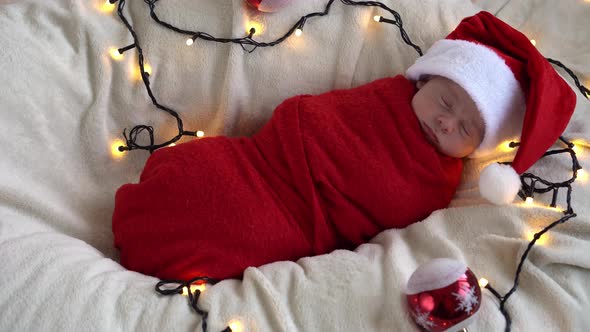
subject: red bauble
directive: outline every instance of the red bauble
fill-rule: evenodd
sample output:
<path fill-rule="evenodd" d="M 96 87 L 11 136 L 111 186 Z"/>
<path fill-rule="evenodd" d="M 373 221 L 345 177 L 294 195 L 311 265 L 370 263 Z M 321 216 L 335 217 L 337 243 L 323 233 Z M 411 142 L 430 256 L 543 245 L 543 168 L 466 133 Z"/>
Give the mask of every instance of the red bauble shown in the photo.
<path fill-rule="evenodd" d="M 275 12 L 285 7 L 290 4 L 292 0 L 246 0 L 247 3 L 260 11 L 265 12 Z"/>
<path fill-rule="evenodd" d="M 434 332 L 440 332 L 444 331 L 455 332 L 467 326 L 473 319 L 480 306 L 482 295 L 477 278 L 469 268 L 463 263 L 452 259 L 442 258 L 432 260 L 420 266 L 411 276 L 408 283 L 406 292 L 409 310 L 417 325 L 427 331 Z"/>

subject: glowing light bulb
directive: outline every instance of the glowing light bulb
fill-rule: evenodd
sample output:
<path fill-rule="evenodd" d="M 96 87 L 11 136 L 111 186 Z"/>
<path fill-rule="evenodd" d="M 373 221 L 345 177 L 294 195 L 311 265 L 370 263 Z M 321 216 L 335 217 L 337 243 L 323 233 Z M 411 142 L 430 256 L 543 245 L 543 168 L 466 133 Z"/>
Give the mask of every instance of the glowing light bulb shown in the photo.
<path fill-rule="evenodd" d="M 145 63 L 144 66 L 144 70 L 147 74 L 151 75 L 152 71 L 152 67 L 149 64 Z"/>
<path fill-rule="evenodd" d="M 191 285 L 190 288 L 193 293 L 197 290 L 200 290 L 202 292 L 206 290 L 206 284 L 200 284 L 198 285 Z"/>
<path fill-rule="evenodd" d="M 116 4 L 112 3 L 111 4 L 109 0 L 107 0 L 100 5 L 99 4 L 98 10 L 103 13 L 107 13 L 105 14 L 111 13 L 115 10 L 116 6 Z"/>
<path fill-rule="evenodd" d="M 377 15 L 373 17 L 374 21 L 379 22 L 380 22 L 381 16 Z"/>
<path fill-rule="evenodd" d="M 577 154 L 578 158 L 583 157 L 586 153 L 585 149 L 586 150 L 588 149 L 589 145 L 589 143 L 583 140 L 579 139 L 576 139 L 571 142 L 575 145 L 572 148 L 575 153 Z M 590 86 L 590 84 L 587 85 Z"/>
<path fill-rule="evenodd" d="M 196 134 L 197 137 L 202 137 L 206 134 L 202 131 L 197 131 Z"/>
<path fill-rule="evenodd" d="M 578 143 L 574 143 L 572 150 L 579 156 L 577 157 L 581 157 L 582 153 L 583 147 L 582 145 Z"/>
<path fill-rule="evenodd" d="M 117 61 L 119 61 L 123 59 L 124 57 L 124 55 L 119 52 L 117 48 L 113 47 L 112 46 L 109 50 L 109 55 L 110 53 L 111 58 Z"/>
<path fill-rule="evenodd" d="M 206 284 L 201 284 L 197 285 L 191 285 L 190 287 L 191 293 L 193 293 L 194 294 L 196 290 L 201 290 L 199 291 L 204 292 L 206 289 Z M 187 287 L 183 287 L 181 296 L 182 295 L 184 296 L 188 296 L 188 289 Z"/>
<path fill-rule="evenodd" d="M 259 35 L 263 33 L 264 33 L 265 30 L 263 25 L 259 22 L 252 20 L 248 20 L 246 19 L 243 26 L 245 30 L 246 34 L 250 34 L 252 28 L 253 29 L 255 30 L 255 35 Z"/>
<path fill-rule="evenodd" d="M 130 69 L 130 75 L 132 80 L 136 81 L 140 81 L 142 80 L 141 71 L 139 67 L 136 63 L 132 63 Z M 150 76 L 152 72 L 152 68 L 148 63 L 144 63 L 144 71 Z"/>
<path fill-rule="evenodd" d="M 533 198 L 534 197 L 526 197 L 525 202 L 528 205 L 532 205 L 534 201 Z"/>
<path fill-rule="evenodd" d="M 295 30 L 295 35 L 298 37 L 302 35 L 302 30 L 299 28 Z"/>
<path fill-rule="evenodd" d="M 535 45 L 536 47 L 536 40 L 532 39 L 530 41 L 534 47 Z"/>
<path fill-rule="evenodd" d="M 125 152 L 126 151 L 120 151 L 119 148 L 120 147 L 125 145 L 125 141 L 124 143 L 121 139 L 115 139 L 111 144 L 111 154 L 113 158 L 117 160 L 122 158 L 124 156 Z"/>
<path fill-rule="evenodd" d="M 546 233 L 539 237 L 535 243 L 539 245 L 543 245 L 547 244 L 548 240 L 548 236 Z M 528 231 L 527 234 L 527 238 L 529 241 L 529 242 L 533 240 L 535 236 L 535 232 L 531 231 Z"/>
<path fill-rule="evenodd" d="M 192 38 L 190 38 L 186 40 L 186 45 L 189 46 L 193 45 L 194 42 Z"/>
<path fill-rule="evenodd" d="M 232 331 L 233 332 L 243 332 L 243 325 L 240 321 L 236 320 L 231 320 L 228 325 Z"/>
<path fill-rule="evenodd" d="M 510 146 L 510 145 L 512 142 L 512 140 L 505 140 L 507 141 L 503 141 L 500 145 L 498 145 L 497 149 L 503 152 L 510 152 L 514 151 L 514 147 Z"/>
<path fill-rule="evenodd" d="M 583 182 L 584 182 L 588 181 L 589 177 L 587 172 L 583 169 L 579 169 L 577 172 L 577 178 Z"/>
<path fill-rule="evenodd" d="M 486 287 L 488 285 L 489 281 L 485 278 L 480 278 L 478 282 L 481 288 L 482 287 Z"/>

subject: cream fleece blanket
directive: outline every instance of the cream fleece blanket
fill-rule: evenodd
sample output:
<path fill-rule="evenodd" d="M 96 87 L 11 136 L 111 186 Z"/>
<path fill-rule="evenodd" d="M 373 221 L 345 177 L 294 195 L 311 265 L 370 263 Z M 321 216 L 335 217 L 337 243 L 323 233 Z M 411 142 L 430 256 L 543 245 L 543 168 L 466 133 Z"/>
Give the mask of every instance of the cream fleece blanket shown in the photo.
<path fill-rule="evenodd" d="M 152 290 L 157 280 L 125 270 L 117 262 L 110 226 L 114 191 L 123 183 L 136 181 L 148 155 L 137 151 L 115 159 L 109 149 L 124 128 L 143 123 L 155 126 L 157 142 L 176 134 L 173 119 L 154 110 L 141 83 L 134 81 L 130 72 L 137 60 L 131 51 L 120 62 L 109 58 L 108 49 L 131 44 L 131 38 L 115 15 L 101 12 L 104 0 L 26 0 L 0 5 L 0 117 L 1 129 L 0 188 L 0 331 L 199 331 L 201 323 L 182 296 L 160 297 Z M 453 208 L 435 213 L 425 221 L 402 230 L 386 231 L 355 251 L 339 251 L 294 262 L 280 262 L 247 271 L 243 281 L 227 280 L 205 290 L 200 306 L 209 312 L 209 330 L 217 332 L 238 321 L 244 331 L 417 331 L 406 311 L 403 291 L 408 278 L 418 265 L 437 257 L 450 257 L 465 261 L 479 277 L 486 277 L 501 294 L 510 289 L 519 258 L 528 243 L 527 235 L 560 217 L 557 212 L 540 208 L 486 206 L 477 196 L 476 171 L 492 160 L 470 162 Z M 397 27 L 372 22 L 373 15 L 387 15 L 376 8 L 348 7 L 336 0 L 329 16 L 308 20 L 302 38 L 294 38 L 278 46 L 247 54 L 237 45 L 198 42 L 187 48 L 184 37 L 165 30 L 149 19 L 147 6 L 140 0 L 127 0 L 127 13 L 141 40 L 152 71 L 152 87 L 162 103 L 179 111 L 189 130 L 203 130 L 206 135 L 224 134 L 237 135 L 254 133 L 268 118 L 276 105 L 289 96 L 355 86 L 385 76 L 400 73 L 416 59 L 416 51 L 402 43 Z M 590 329 L 587 313 L 590 308 L 590 183 L 579 181 L 574 185 L 573 204 L 579 216 L 552 231 L 543 246 L 536 247 L 525 265 L 519 289 L 507 303 L 515 331 L 582 331 Z M 463 17 L 476 13 L 481 5 L 529 35 L 545 55 L 562 61 L 578 74 L 590 75 L 588 38 L 590 5 L 581 0 L 551 1 L 441 1 L 382 0 L 400 13 L 410 37 L 424 49 L 446 35 Z M 275 14 L 260 14 L 246 8 L 242 1 L 166 0 L 157 4 L 158 15 L 176 25 L 222 37 L 243 37 L 251 25 L 258 23 L 258 40 L 267 41 L 280 37 L 300 16 L 323 9 L 327 0 L 295 1 L 291 7 Z M 501 331 L 505 325 L 494 298 L 486 291 L 479 317 L 470 328 L 475 331 Z M 580 98 L 574 118 L 566 136 L 590 141 L 590 103 Z M 536 170 L 556 180 L 569 176 L 567 158 L 556 158 L 539 163 Z M 582 166 L 590 165 L 590 148 L 581 149 Z"/>

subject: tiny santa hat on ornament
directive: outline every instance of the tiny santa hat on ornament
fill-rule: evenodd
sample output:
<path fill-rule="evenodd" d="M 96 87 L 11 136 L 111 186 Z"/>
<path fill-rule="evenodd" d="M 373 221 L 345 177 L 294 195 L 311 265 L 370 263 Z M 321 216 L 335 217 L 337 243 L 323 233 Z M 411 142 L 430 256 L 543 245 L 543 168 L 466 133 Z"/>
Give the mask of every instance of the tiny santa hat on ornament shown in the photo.
<path fill-rule="evenodd" d="M 494 204 L 506 204 L 512 202 L 519 190 L 521 184 L 519 174 L 523 173 L 535 163 L 556 141 L 565 129 L 575 108 L 576 98 L 574 92 L 524 34 L 511 27 L 488 12 L 482 11 L 476 15 L 466 18 L 444 39 L 438 41 L 408 69 L 406 75 L 409 79 L 418 80 L 428 75 L 436 75 L 445 77 L 460 85 L 472 98 L 480 111 L 485 124 L 484 138 L 479 146 L 469 157 L 474 158 L 490 155 L 502 141 L 520 137 L 520 145 L 511 165 L 491 164 L 481 171 L 479 185 L 482 196 Z"/>
<path fill-rule="evenodd" d="M 454 332 L 466 327 L 474 320 L 482 301 L 482 293 L 475 274 L 469 269 L 465 263 L 449 258 L 437 258 L 423 264 L 416 269 L 409 279 L 406 288 L 406 297 L 409 311 L 415 322 L 424 330 L 431 332 Z"/>

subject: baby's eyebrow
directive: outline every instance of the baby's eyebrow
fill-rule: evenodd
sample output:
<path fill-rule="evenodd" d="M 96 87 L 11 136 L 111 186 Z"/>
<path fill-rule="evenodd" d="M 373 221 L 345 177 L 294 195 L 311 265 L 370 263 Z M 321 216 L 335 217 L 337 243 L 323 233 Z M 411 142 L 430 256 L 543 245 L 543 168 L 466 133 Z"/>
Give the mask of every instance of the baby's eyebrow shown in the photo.
<path fill-rule="evenodd" d="M 448 90 L 450 93 L 451 97 L 453 100 L 457 100 L 458 98 L 458 96 L 454 88 L 449 88 Z"/>

